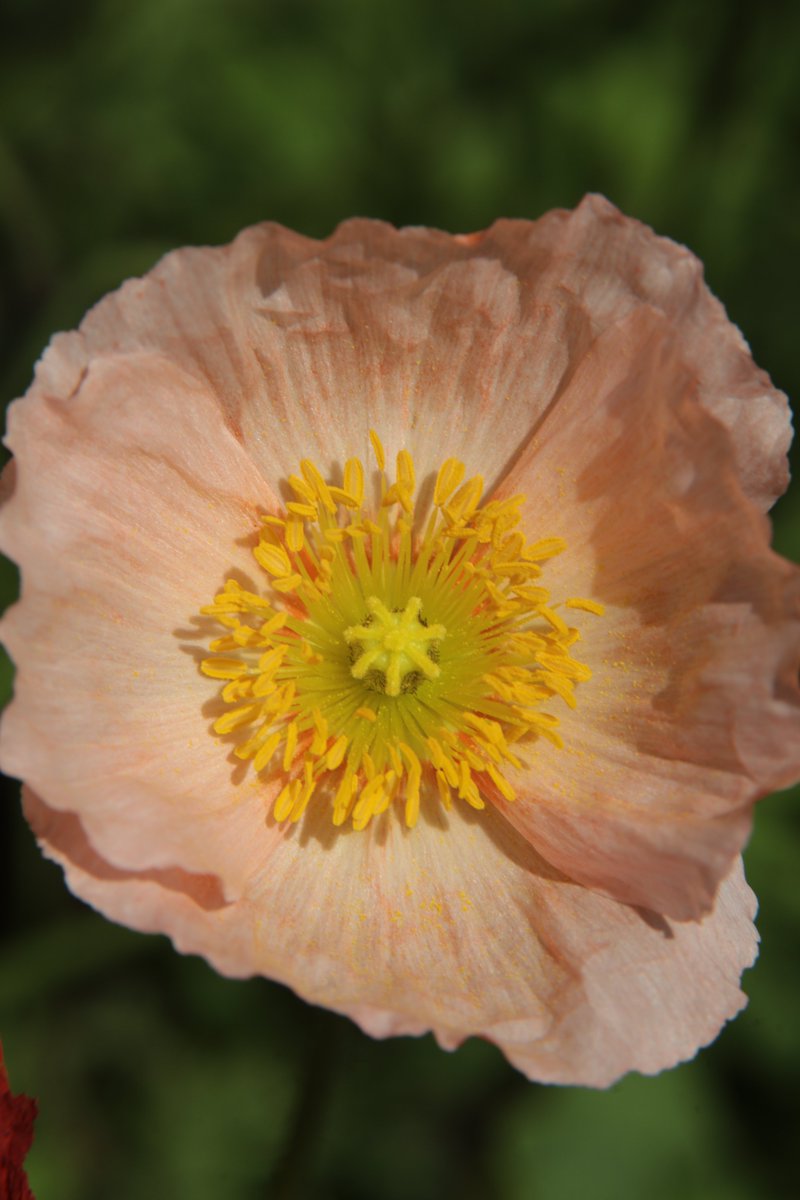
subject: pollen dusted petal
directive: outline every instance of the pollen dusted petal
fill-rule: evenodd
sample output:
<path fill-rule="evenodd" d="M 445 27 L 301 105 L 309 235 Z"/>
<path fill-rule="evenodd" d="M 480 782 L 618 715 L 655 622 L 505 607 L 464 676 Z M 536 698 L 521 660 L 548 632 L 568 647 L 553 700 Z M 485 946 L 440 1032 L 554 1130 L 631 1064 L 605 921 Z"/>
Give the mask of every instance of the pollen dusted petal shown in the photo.
<path fill-rule="evenodd" d="M 327 816 L 311 812 L 308 838 L 303 839 L 304 870 L 298 871 L 297 837 L 271 840 L 243 898 L 220 906 L 206 880 L 113 870 L 95 854 L 75 817 L 51 811 L 30 795 L 27 812 L 47 854 L 63 864 L 72 888 L 109 916 L 144 931 L 166 931 L 181 952 L 203 954 L 221 973 L 241 977 L 259 973 L 283 980 L 306 999 L 349 1015 L 374 1037 L 433 1031 L 446 1049 L 475 1034 L 496 1042 L 512 1063 L 535 1080 L 606 1087 L 630 1069 L 651 1074 L 694 1056 L 747 1002 L 738 985 L 740 974 L 756 957 L 755 902 L 738 865 L 722 886 L 714 913 L 698 924 L 677 924 L 600 896 L 554 872 L 491 808 L 472 819 L 456 815 L 444 825 L 422 819 L 410 835 L 396 820 L 355 834 L 333 835 Z"/>

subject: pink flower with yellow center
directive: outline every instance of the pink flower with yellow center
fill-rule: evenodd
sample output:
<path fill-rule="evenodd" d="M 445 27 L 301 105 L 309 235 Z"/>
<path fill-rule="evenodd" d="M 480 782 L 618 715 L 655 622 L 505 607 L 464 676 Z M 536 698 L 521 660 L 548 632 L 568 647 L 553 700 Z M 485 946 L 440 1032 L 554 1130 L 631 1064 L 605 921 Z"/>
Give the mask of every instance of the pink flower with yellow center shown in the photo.
<path fill-rule="evenodd" d="M 465 236 L 351 220 L 321 243 L 268 224 L 245 231 L 228 248 L 180 250 L 100 303 L 76 331 L 53 339 L 28 394 L 10 409 L 8 443 L 14 454 L 0 525 L 1 546 L 22 568 L 22 597 L 1 628 L 17 667 L 16 696 L 2 723 L 2 767 L 25 780 L 25 810 L 46 854 L 62 863 L 71 889 L 115 921 L 161 933 L 230 976 L 266 975 L 355 1020 L 372 1036 L 432 1032 L 447 1049 L 476 1033 L 493 1041 L 531 1079 L 604 1086 L 632 1068 L 650 1074 L 695 1054 L 745 1002 L 738 979 L 755 958 L 754 903 L 738 862 L 756 798 L 800 775 L 798 572 L 771 552 L 765 510 L 786 484 L 787 403 L 753 362 L 690 254 L 590 196 L 578 209 Z"/>

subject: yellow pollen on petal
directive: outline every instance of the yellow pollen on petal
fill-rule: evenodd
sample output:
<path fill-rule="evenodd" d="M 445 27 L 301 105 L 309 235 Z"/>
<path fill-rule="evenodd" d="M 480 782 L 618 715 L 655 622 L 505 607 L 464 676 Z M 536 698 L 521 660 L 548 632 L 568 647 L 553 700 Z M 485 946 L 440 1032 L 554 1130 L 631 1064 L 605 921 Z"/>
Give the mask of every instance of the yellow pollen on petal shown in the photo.
<path fill-rule="evenodd" d="M 394 479 L 387 476 L 385 447 L 375 431 L 368 431 L 378 476 L 355 457 L 348 458 L 339 477 L 330 480 L 307 458 L 287 481 L 290 497 L 283 512 L 264 515 L 253 557 L 263 572 L 260 588 L 250 590 L 231 579 L 201 612 L 221 625 L 200 670 L 217 684 L 224 709 L 212 723 L 213 734 L 233 741 L 233 753 L 267 784 L 275 822 L 297 823 L 311 807 L 326 806 L 335 827 L 349 821 L 357 831 L 394 811 L 411 830 L 432 806 L 463 804 L 479 812 L 489 803 L 513 803 L 543 746 L 563 747 L 556 707 L 577 708 L 580 689 L 591 681 L 591 665 L 572 653 L 583 632 L 581 622 L 605 613 L 601 603 L 583 596 L 554 600 L 544 582 L 548 561 L 568 549 L 561 537 L 543 536 L 529 543 L 522 529 L 523 496 L 482 499 L 485 481 L 479 476 L 468 477 L 460 460 L 447 457 L 436 474 L 430 509 L 417 514 L 415 463 L 406 448 L 396 454 Z"/>

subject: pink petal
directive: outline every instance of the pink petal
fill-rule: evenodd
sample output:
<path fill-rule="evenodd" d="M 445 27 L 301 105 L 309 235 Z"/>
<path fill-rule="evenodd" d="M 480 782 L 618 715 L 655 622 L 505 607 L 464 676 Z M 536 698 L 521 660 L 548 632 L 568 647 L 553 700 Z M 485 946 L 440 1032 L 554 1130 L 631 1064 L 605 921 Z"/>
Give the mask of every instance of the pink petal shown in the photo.
<path fill-rule="evenodd" d="M 448 451 L 496 482 L 554 400 L 596 335 L 643 304 L 664 313 L 680 339 L 682 358 L 698 380 L 698 400 L 731 430 L 745 490 L 765 507 L 785 488 L 789 428 L 787 400 L 752 363 L 744 342 L 702 280 L 702 266 L 689 252 L 629 219 L 600 197 L 588 197 L 574 213 L 555 211 L 535 222 L 500 221 L 484 234 L 456 238 L 428 229 L 403 229 L 364 219 L 345 222 L 331 237 L 318 243 L 271 223 L 252 227 L 225 248 L 189 248 L 169 254 L 146 278 L 130 281 L 91 310 L 78 333 L 57 336 L 38 369 L 38 387 L 48 390 L 77 387 L 88 362 L 108 356 L 150 354 L 164 356 L 215 397 L 224 422 L 268 480 L 286 477 L 306 455 L 328 467 L 356 453 L 369 458 L 366 428 L 377 427 L 391 456 L 415 435 L 420 479 L 439 466 L 443 417 L 448 434 Z"/>
<path fill-rule="evenodd" d="M 78 387 L 88 364 L 105 358 L 152 356 L 171 362 L 194 385 L 214 397 L 226 429 L 240 441 L 257 469 L 270 481 L 285 479 L 305 456 L 327 468 L 357 453 L 369 462 L 368 427 L 378 427 L 391 456 L 406 444 L 409 424 L 431 448 L 418 464 L 421 476 L 438 467 L 441 415 L 446 406 L 456 455 L 463 444 L 497 432 L 491 400 L 497 383 L 503 386 L 504 352 L 519 328 L 518 281 L 505 267 L 481 259 L 471 263 L 469 252 L 450 236 L 427 230 L 397 230 L 376 221 L 348 221 L 322 243 L 268 223 L 245 231 L 228 247 L 183 249 L 166 256 L 144 279 L 130 281 L 91 310 L 77 332 L 56 337 L 40 364 L 34 389 L 64 395 Z M 484 463 L 489 473 L 500 474 L 510 456 L 511 446 L 503 440 Z M 486 327 L 479 332 L 464 327 L 464 317 L 477 304 Z M 520 393 L 512 405 L 521 421 L 530 400 Z M 485 411 L 475 427 L 474 407 L 482 396 Z M 525 327 L 527 346 L 537 330 Z"/>
<path fill-rule="evenodd" d="M 160 867 L 180 856 L 189 869 L 219 874 L 226 889 L 240 888 L 250 869 L 251 830 L 263 826 L 264 796 L 250 781 L 242 788 L 222 744 L 208 734 L 219 687 L 199 673 L 198 660 L 206 655 L 213 622 L 197 623 L 196 614 L 234 570 L 243 578 L 253 573 L 251 552 L 258 508 L 274 508 L 275 498 L 233 437 L 220 426 L 214 398 L 170 363 L 152 358 L 106 359 L 92 364 L 72 398 L 63 401 L 48 389 L 12 409 L 8 440 L 19 468 L 14 493 L 0 514 L 0 531 L 6 551 L 22 566 L 23 598 L 3 619 L 3 637 L 18 667 L 14 700 L 4 716 L 0 736 L 4 769 L 40 789 L 54 808 L 79 809 L 102 854 L 124 868 Z M 168 416 L 179 395 L 178 433 Z"/>
<path fill-rule="evenodd" d="M 475 252 L 513 264 L 513 269 L 533 287 L 539 305 L 551 304 L 584 317 L 584 345 L 636 309 L 648 306 L 666 317 L 679 346 L 681 359 L 695 380 L 699 403 L 729 430 L 734 446 L 736 469 L 746 494 L 766 510 L 786 488 L 788 481 L 786 456 L 791 437 L 788 400 L 753 362 L 746 342 L 704 282 L 702 264 L 688 249 L 656 234 L 646 226 L 622 214 L 602 196 L 588 195 L 574 212 L 555 210 L 534 223 L 500 220 L 475 243 Z"/>
<path fill-rule="evenodd" d="M 121 872 L 96 855 L 77 816 L 53 811 L 28 792 L 25 809 L 46 853 L 64 865 L 71 889 L 113 919 L 145 931 L 166 931 L 182 952 L 203 954 L 222 973 L 238 976 L 261 973 L 289 984 L 304 998 L 349 1015 L 373 1036 L 434 1031 L 442 1045 L 451 1049 L 473 1034 L 495 1041 L 514 1065 L 540 1081 L 606 1086 L 628 1070 L 653 1073 L 695 1055 L 746 1002 L 738 986 L 739 974 L 755 959 L 754 901 L 738 866 L 723 886 L 714 912 L 699 924 L 678 925 L 595 894 L 555 872 L 495 813 L 422 820 L 412 833 L 385 817 L 363 834 L 334 835 L 326 816 L 309 814 L 303 825 L 277 838 L 262 838 L 263 862 L 241 900 L 224 906 L 212 879 L 181 872 Z"/>
<path fill-rule="evenodd" d="M 521 802 L 501 806 L 509 819 L 548 860 L 572 877 L 622 900 L 686 920 L 710 910 L 719 883 L 750 833 L 752 801 L 800 775 L 800 572 L 770 552 L 768 525 L 742 492 L 730 441 L 696 402 L 696 383 L 685 371 L 665 321 L 650 310 L 634 310 L 597 339 L 502 486 L 512 493 L 536 476 L 526 515 L 533 530 L 565 537 L 569 551 L 547 567 L 556 595 L 589 595 L 607 605 L 606 617 L 580 620 L 584 638 L 575 653 L 592 666 L 593 680 L 580 688 L 576 712 L 560 712 L 565 751 L 537 744 L 529 774 L 517 780 Z"/>

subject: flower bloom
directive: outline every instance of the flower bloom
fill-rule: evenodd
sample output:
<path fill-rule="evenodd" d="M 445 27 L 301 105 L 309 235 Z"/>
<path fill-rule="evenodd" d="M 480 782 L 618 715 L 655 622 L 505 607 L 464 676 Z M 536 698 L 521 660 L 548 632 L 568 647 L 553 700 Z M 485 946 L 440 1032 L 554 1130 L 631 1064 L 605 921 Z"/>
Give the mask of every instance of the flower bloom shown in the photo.
<path fill-rule="evenodd" d="M 5 1066 L 2 1046 L 0 1042 L 0 1195 L 6 1200 L 34 1200 L 23 1164 L 33 1142 L 37 1105 L 36 1101 L 28 1096 L 12 1094 Z"/>
<path fill-rule="evenodd" d="M 787 404 L 754 362 L 688 253 L 591 196 L 577 209 L 465 236 L 351 220 L 321 243 L 268 224 L 245 231 L 228 248 L 180 250 L 100 303 L 76 331 L 53 339 L 28 394 L 10 409 L 8 443 L 16 458 L 0 520 L 2 547 L 22 568 L 22 598 L 1 627 L 19 674 L 0 742 L 4 769 L 25 780 L 25 810 L 45 852 L 63 865 L 70 888 L 115 921 L 167 935 L 229 976 L 266 975 L 353 1019 L 372 1036 L 432 1031 L 447 1049 L 476 1033 L 494 1041 L 517 1068 L 536 1080 L 604 1086 L 632 1068 L 650 1074 L 695 1054 L 745 1002 L 738 979 L 755 958 L 754 904 L 737 857 L 749 834 L 753 800 L 799 775 L 797 571 L 771 552 L 765 511 L 786 485 Z"/>

